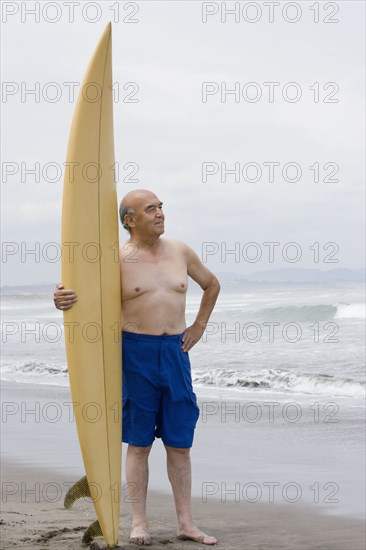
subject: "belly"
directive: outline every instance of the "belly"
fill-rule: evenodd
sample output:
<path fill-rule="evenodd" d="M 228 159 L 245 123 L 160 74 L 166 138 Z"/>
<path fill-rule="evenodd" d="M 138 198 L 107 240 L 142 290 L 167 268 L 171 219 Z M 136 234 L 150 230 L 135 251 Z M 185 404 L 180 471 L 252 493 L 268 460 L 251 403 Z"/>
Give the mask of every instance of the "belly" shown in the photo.
<path fill-rule="evenodd" d="M 185 314 L 185 301 L 186 297 L 185 293 L 172 292 L 162 292 L 142 295 L 122 302 L 122 330 L 132 332 L 155 335 L 168 334 L 180 334 L 186 329 Z"/>

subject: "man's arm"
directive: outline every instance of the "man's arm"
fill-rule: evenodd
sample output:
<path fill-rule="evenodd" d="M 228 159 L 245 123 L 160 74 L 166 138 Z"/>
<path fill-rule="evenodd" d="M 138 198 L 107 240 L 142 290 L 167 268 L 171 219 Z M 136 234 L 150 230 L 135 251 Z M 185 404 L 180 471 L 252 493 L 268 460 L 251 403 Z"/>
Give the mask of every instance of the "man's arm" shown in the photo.
<path fill-rule="evenodd" d="M 198 313 L 194 322 L 191 326 L 187 328 L 183 336 L 183 351 L 188 351 L 199 341 L 203 334 L 210 316 L 215 305 L 220 289 L 220 285 L 218 280 L 213 273 L 208 270 L 201 261 L 196 253 L 186 245 L 185 251 L 187 262 L 187 268 L 188 274 L 193 280 L 199 284 L 203 291 L 202 297 Z"/>

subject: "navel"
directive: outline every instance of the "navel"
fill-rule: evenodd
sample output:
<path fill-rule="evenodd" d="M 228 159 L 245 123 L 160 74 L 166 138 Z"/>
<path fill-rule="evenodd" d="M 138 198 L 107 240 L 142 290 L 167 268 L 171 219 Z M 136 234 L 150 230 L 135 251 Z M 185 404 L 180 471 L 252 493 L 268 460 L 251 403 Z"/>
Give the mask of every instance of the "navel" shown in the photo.
<path fill-rule="evenodd" d="M 137 292 L 141 291 L 140 290 L 140 287 L 136 287 L 135 290 Z"/>

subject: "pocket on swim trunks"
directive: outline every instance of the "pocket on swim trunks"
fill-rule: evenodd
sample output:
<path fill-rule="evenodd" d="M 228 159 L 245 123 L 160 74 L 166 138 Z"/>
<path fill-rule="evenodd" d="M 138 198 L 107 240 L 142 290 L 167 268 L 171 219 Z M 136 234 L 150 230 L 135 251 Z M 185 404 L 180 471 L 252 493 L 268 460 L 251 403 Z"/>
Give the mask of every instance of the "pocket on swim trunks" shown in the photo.
<path fill-rule="evenodd" d="M 200 409 L 197 402 L 196 394 L 193 391 L 191 395 L 191 400 L 194 406 L 196 411 L 196 415 L 195 424 L 196 424 L 199 418 L 200 414 Z"/>
<path fill-rule="evenodd" d="M 181 347 L 179 348 L 181 359 L 182 357 L 184 366 L 189 368 L 189 372 L 191 370 L 191 366 L 190 361 L 189 354 L 188 352 L 184 352 Z"/>

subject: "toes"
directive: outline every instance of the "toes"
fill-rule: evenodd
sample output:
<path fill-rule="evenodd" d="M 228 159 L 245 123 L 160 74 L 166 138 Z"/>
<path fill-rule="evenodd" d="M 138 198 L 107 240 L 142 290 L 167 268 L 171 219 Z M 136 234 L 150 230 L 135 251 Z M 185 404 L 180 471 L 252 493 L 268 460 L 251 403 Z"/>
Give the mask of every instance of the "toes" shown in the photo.
<path fill-rule="evenodd" d="M 147 546 L 151 545 L 151 539 L 148 537 L 139 537 L 133 536 L 135 537 L 130 537 L 129 540 L 130 543 L 136 544 L 140 546 L 146 545 Z"/>
<path fill-rule="evenodd" d="M 215 545 L 217 543 L 217 539 L 214 537 L 205 535 L 203 538 L 202 542 L 207 545 Z"/>
<path fill-rule="evenodd" d="M 215 537 L 209 536 L 205 534 L 196 534 L 196 535 L 192 533 L 193 534 L 185 534 L 177 535 L 177 538 L 181 540 L 189 540 L 203 544 L 208 545 L 213 545 L 217 544 L 217 540 Z"/>

